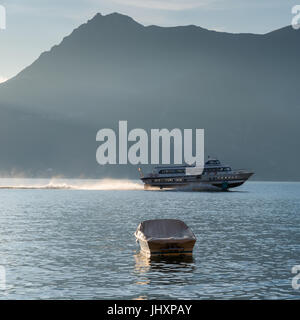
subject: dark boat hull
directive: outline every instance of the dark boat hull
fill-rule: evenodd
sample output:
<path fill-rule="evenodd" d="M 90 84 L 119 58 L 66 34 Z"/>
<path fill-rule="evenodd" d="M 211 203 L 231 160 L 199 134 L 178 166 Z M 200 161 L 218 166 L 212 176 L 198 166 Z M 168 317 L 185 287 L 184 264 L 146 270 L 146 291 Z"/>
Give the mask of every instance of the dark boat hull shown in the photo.
<path fill-rule="evenodd" d="M 241 173 L 230 176 L 232 177 L 214 175 L 207 177 L 203 178 L 202 176 L 187 176 L 181 179 L 169 177 L 167 178 L 160 178 L 152 177 L 142 178 L 144 185 L 144 190 L 163 189 L 169 189 L 197 191 L 223 191 L 240 186 L 250 178 L 253 174 L 251 171 L 246 173 Z"/>
<path fill-rule="evenodd" d="M 165 241 L 161 240 L 149 241 L 138 239 L 141 249 L 141 253 L 148 257 L 161 256 L 192 256 L 193 250 L 196 240 L 192 239 L 184 240 L 179 240 Z"/>

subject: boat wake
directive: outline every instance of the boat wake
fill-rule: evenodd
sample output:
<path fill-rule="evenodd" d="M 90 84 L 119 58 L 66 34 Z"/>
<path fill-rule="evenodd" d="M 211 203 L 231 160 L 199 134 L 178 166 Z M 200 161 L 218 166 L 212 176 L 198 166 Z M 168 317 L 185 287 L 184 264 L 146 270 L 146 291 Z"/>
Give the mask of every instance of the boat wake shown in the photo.
<path fill-rule="evenodd" d="M 61 190 L 143 190 L 143 184 L 138 181 L 134 180 L 103 179 L 97 180 L 75 179 L 49 179 L 51 180 L 43 179 L 0 179 L 0 189 L 38 189 Z"/>

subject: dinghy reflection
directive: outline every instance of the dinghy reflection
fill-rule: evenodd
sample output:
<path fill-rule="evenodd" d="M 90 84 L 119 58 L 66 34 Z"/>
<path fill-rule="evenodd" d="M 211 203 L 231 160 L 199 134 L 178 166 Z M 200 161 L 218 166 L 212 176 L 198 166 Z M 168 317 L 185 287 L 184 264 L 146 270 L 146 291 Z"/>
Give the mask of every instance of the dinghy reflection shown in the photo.
<path fill-rule="evenodd" d="M 191 256 L 165 257 L 146 257 L 143 253 L 139 253 L 134 256 L 135 262 L 135 266 L 134 271 L 138 278 L 136 280 L 136 284 L 145 285 L 152 285 L 157 283 L 169 285 L 176 284 L 192 284 L 193 273 L 196 269 L 195 264 L 195 259 Z M 178 273 L 178 276 L 174 277 L 174 273 Z"/>

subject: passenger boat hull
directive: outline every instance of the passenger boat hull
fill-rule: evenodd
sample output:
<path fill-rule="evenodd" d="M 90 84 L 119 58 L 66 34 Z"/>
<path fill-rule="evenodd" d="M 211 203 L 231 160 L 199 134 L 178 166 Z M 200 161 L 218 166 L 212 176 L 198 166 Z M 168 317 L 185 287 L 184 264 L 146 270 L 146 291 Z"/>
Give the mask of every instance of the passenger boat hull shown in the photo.
<path fill-rule="evenodd" d="M 144 183 L 144 190 L 163 189 L 167 189 L 193 191 L 223 191 L 240 186 L 250 178 L 254 173 L 243 173 L 238 176 L 236 175 L 233 177 L 225 180 L 223 176 L 214 176 L 202 178 L 198 177 L 190 177 L 184 181 L 178 182 L 169 180 L 177 180 L 175 179 L 168 179 L 169 181 L 165 179 L 141 178 Z"/>

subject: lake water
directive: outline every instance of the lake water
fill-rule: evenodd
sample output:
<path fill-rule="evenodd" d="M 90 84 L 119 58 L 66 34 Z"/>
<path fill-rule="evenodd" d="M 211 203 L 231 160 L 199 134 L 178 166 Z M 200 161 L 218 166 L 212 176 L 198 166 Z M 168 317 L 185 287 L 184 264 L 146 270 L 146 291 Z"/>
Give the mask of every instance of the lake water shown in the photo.
<path fill-rule="evenodd" d="M 300 264 L 300 183 L 250 182 L 231 192 L 191 192 L 143 191 L 140 184 L 134 181 L 97 183 L 89 181 L 69 181 L 45 183 L 37 180 L 28 181 L 0 180 L 0 186 L 6 187 L 0 190 L 0 264 L 6 273 L 6 283 L 0 286 L 0 299 L 211 299 L 300 299 L 300 290 L 292 289 L 292 267 Z M 197 238 L 192 260 L 148 260 L 138 254 L 139 248 L 132 233 L 143 219 L 178 218 L 184 221 L 191 227 Z"/>

